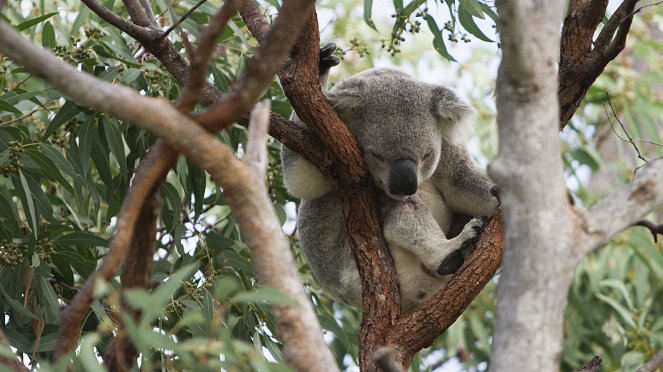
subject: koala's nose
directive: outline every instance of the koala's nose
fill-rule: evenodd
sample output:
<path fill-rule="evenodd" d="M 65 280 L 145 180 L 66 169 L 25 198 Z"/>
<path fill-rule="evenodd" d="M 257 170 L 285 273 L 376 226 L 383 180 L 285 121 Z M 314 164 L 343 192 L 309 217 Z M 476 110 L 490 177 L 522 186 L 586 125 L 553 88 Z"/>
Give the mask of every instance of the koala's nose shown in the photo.
<path fill-rule="evenodd" d="M 396 195 L 412 195 L 416 193 L 418 184 L 417 179 L 417 165 L 412 159 L 400 159 L 393 162 L 389 182 L 389 193 Z"/>

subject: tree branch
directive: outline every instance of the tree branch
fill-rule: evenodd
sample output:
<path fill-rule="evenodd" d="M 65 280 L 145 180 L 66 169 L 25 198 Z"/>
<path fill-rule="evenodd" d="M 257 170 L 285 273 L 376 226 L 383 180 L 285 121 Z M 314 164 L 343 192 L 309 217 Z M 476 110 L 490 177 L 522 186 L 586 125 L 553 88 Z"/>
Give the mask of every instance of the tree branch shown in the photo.
<path fill-rule="evenodd" d="M 256 104 L 251 114 L 248 132 L 247 147 L 244 159 L 244 162 L 253 169 L 255 177 L 263 180 L 267 167 L 268 158 L 267 147 L 267 138 L 271 105 L 270 101 L 266 100 Z"/>
<path fill-rule="evenodd" d="M 221 8 L 217 11 L 207 27 L 203 32 L 197 48 L 191 57 L 191 62 L 188 74 L 176 105 L 182 112 L 190 112 L 198 99 L 207 75 L 207 68 L 216 46 L 216 39 L 222 33 L 226 26 L 229 19 L 238 11 L 244 0 L 229 0 L 224 2 Z"/>
<path fill-rule="evenodd" d="M 151 198 L 144 204 L 139 216 L 131 243 L 132 259 L 125 262 L 125 266 L 121 278 L 122 290 L 133 288 L 147 288 L 152 272 L 153 257 L 156 241 L 156 225 L 161 207 L 161 200 L 158 194 L 153 194 Z M 138 354 L 131 343 L 122 323 L 104 357 L 105 366 L 111 371 L 118 371 L 129 370 L 135 365 Z M 129 314 L 137 322 L 141 314 L 130 307 L 122 300 L 121 311 Z"/>
<path fill-rule="evenodd" d="M 122 0 L 134 24 L 145 27 L 150 27 L 151 23 L 148 18 L 144 9 L 140 4 L 138 0 Z"/>
<path fill-rule="evenodd" d="M 165 30 L 162 36 L 164 38 L 166 37 L 183 22 L 199 7 L 208 0 L 199 0 L 196 4 L 183 15 L 172 25 Z"/>
<path fill-rule="evenodd" d="M 653 358 L 637 370 L 637 372 L 656 372 L 659 367 L 663 366 L 663 349 L 661 349 L 655 354 Z"/>
<path fill-rule="evenodd" d="M 22 372 L 26 372 L 31 371 L 16 357 L 12 358 L 4 356 L 5 355 L 0 354 L 0 367 L 4 366 L 10 370 L 15 371 Z M 2 330 L 0 328 L 0 345 L 5 347 L 6 349 L 11 350 L 9 342 Z"/>
<path fill-rule="evenodd" d="M 651 161 L 633 182 L 622 189 L 615 191 L 593 206 L 582 215 L 582 229 L 584 234 L 579 241 L 583 241 L 583 246 L 578 245 L 579 253 L 581 257 L 600 247 L 609 241 L 612 236 L 626 228 L 631 226 L 655 208 L 663 203 L 663 160 Z"/>
<path fill-rule="evenodd" d="M 658 235 L 663 235 L 663 224 L 659 224 L 657 225 L 647 220 L 639 220 L 632 225 L 635 226 L 641 226 L 646 228 L 649 230 L 653 237 L 654 242 L 657 243 L 658 241 Z"/>
<path fill-rule="evenodd" d="M 143 27 L 132 23 L 124 19 L 106 8 L 101 4 L 95 0 L 81 0 L 86 6 L 104 20 L 130 36 L 137 40 L 156 40 L 160 37 L 161 33 L 160 31 L 147 27 Z"/>
<path fill-rule="evenodd" d="M 604 69 L 606 65 L 618 55 L 624 47 L 626 37 L 629 31 L 634 13 L 633 8 L 638 0 L 625 0 L 610 18 L 593 44 L 593 37 L 599 24 L 605 13 L 608 0 L 571 0 L 569 4 L 568 12 L 563 25 L 560 51 L 558 99 L 560 104 L 560 128 L 564 127 L 571 118 L 581 103 L 588 89 Z M 617 29 L 617 35 L 614 34 Z"/>
<path fill-rule="evenodd" d="M 563 311 L 566 303 L 567 292 L 576 262 L 567 255 L 572 243 L 573 221 L 564 180 L 557 127 L 560 115 L 557 103 L 558 83 L 555 75 L 560 43 L 559 25 L 563 15 L 563 3 L 538 0 L 516 2 L 501 0 L 496 2 L 499 17 L 498 22 L 503 53 L 498 73 L 496 96 L 499 143 L 499 152 L 489 166 L 489 175 L 499 186 L 505 227 L 503 264 L 497 294 L 497 318 L 493 338 L 490 369 L 497 372 L 526 370 L 557 371 L 561 351 Z"/>
<path fill-rule="evenodd" d="M 156 19 L 151 5 L 148 0 L 139 0 L 140 4 L 144 11 L 149 22 L 151 27 L 155 28 L 159 28 L 158 23 Z"/>
<path fill-rule="evenodd" d="M 230 206 L 244 233 L 261 281 L 265 284 L 279 289 L 299 303 L 298 307 L 275 307 L 274 312 L 279 325 L 279 331 L 285 342 L 284 357 L 296 370 L 325 370 L 336 364 L 324 342 L 317 318 L 296 272 L 288 243 L 282 233 L 278 220 L 262 183 L 255 179 L 249 169 L 235 158 L 231 150 L 164 100 L 145 97 L 126 87 L 113 85 L 80 72 L 43 50 L 35 47 L 4 23 L 0 21 L 0 50 L 30 72 L 46 81 L 78 103 L 134 123 L 164 139 L 177 150 L 184 153 L 199 166 L 208 171 L 215 182 L 222 187 Z M 118 228 L 133 228 L 122 226 L 126 220 L 118 218 Z M 93 287 L 92 281 L 87 281 L 86 286 Z M 92 275 L 99 277 L 101 270 Z M 229 174 L 233 177 L 222 177 Z"/>

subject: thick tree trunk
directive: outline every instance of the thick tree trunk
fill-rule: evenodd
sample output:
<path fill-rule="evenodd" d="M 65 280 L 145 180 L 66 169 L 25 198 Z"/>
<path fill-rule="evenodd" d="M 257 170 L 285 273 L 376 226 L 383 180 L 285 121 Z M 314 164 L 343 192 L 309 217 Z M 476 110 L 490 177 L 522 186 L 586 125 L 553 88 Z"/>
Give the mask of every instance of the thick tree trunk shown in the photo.
<path fill-rule="evenodd" d="M 497 1 L 503 55 L 497 81 L 497 104 L 500 150 L 490 168 L 490 176 L 499 184 L 505 224 L 505 248 L 502 272 L 498 286 L 497 317 L 491 364 L 492 371 L 557 371 L 561 353 L 562 325 L 567 289 L 571 279 L 576 259 L 568 254 L 572 242 L 573 216 L 567 201 L 559 145 L 558 130 L 559 114 L 557 94 L 557 63 L 560 25 L 563 9 L 563 2 L 530 0 L 518 2 Z"/>

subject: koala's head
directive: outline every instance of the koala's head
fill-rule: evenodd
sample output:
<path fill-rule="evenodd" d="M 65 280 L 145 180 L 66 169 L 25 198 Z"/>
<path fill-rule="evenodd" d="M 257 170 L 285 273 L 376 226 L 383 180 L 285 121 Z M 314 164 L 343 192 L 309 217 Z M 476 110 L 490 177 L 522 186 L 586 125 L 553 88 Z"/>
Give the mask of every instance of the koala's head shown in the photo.
<path fill-rule="evenodd" d="M 373 69 L 353 76 L 339 83 L 328 94 L 328 98 L 357 139 L 363 151 L 366 163 L 376 185 L 394 199 L 402 199 L 417 192 L 418 186 L 432 175 L 439 161 L 442 151 L 443 141 L 454 143 L 461 141 L 461 133 L 467 121 L 473 116 L 474 110 L 448 89 L 443 87 L 416 81 L 405 73 L 390 69 Z"/>

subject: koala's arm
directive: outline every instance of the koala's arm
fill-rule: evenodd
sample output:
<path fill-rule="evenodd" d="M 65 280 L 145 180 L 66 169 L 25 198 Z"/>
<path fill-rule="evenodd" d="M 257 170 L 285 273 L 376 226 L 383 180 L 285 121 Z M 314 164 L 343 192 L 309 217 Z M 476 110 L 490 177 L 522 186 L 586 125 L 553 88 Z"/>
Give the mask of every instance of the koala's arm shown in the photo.
<path fill-rule="evenodd" d="M 464 146 L 457 144 L 445 142 L 442 147 L 442 152 L 439 165 L 432 177 L 433 182 L 443 195 L 446 203 L 454 212 L 478 216 L 491 216 L 498 204 L 497 198 L 491 194 L 491 187 L 495 185 L 472 158 Z"/>
<path fill-rule="evenodd" d="M 293 151 L 282 145 L 281 150 L 281 156 L 284 173 L 284 182 L 287 189 L 290 194 L 301 199 L 308 200 L 313 200 L 333 191 L 334 185 L 331 180 L 322 174 L 317 167 Z M 331 67 L 336 65 L 341 61 L 333 53 L 336 48 L 336 45 L 329 43 L 320 50 L 320 61 L 319 65 L 320 73 L 320 83 L 323 89 L 326 90 L 328 78 Z M 303 128 L 307 128 L 305 124 L 297 117 L 296 113 L 293 112 L 291 119 L 295 124 Z"/>

